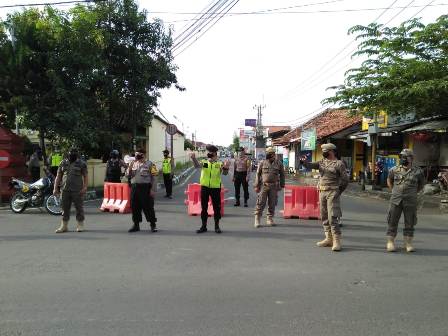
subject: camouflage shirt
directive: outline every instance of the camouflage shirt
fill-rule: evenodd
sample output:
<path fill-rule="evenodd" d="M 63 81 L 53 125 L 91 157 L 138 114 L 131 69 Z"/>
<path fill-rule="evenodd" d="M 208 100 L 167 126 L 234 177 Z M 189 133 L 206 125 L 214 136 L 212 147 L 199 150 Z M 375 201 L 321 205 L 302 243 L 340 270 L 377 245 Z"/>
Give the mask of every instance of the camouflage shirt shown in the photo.
<path fill-rule="evenodd" d="M 278 183 L 281 188 L 283 188 L 285 184 L 285 178 L 283 165 L 280 161 L 276 160 L 271 163 L 269 160 L 264 160 L 259 163 L 256 175 L 254 185 L 260 187 L 265 183 Z"/>
<path fill-rule="evenodd" d="M 70 191 L 77 192 L 82 190 L 83 184 L 83 179 L 87 174 L 87 166 L 85 162 L 79 159 L 71 163 L 68 159 L 64 159 L 59 166 L 58 170 L 58 174 L 62 174 L 62 178 L 61 189 L 63 191 Z"/>
<path fill-rule="evenodd" d="M 417 193 L 423 188 L 425 181 L 424 175 L 422 170 L 418 167 L 412 167 L 408 169 L 401 165 L 398 165 L 389 170 L 388 178 L 393 185 L 392 190 L 392 194 L 390 200 L 391 203 L 398 205 L 403 201 L 406 205 L 415 206 L 417 205 Z"/>
<path fill-rule="evenodd" d="M 320 177 L 319 182 L 319 190 L 335 190 L 340 189 L 345 190 L 348 184 L 349 180 L 346 170 L 345 164 L 340 160 L 333 160 L 323 159 L 323 160 L 316 162 L 309 163 L 305 162 L 304 166 L 308 168 L 313 169 L 319 170 Z"/>

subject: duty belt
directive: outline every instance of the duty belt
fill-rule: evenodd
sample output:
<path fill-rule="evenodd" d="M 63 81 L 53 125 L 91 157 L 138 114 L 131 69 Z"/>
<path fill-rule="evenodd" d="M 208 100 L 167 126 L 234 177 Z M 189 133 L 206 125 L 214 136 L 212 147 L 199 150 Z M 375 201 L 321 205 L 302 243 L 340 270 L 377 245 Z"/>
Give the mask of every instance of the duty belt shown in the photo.
<path fill-rule="evenodd" d="M 322 191 L 338 190 L 339 188 L 339 186 L 319 186 L 319 190 Z"/>

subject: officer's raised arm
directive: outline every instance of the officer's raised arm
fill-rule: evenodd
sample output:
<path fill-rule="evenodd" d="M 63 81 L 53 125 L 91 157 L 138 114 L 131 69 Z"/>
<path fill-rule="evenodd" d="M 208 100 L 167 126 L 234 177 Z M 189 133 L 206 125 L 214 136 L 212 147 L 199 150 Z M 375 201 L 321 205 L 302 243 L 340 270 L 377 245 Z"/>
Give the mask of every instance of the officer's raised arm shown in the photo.
<path fill-rule="evenodd" d="M 197 159 L 195 154 L 193 153 L 192 152 L 190 156 L 193 162 L 194 166 L 196 169 L 201 168 L 200 162 Z"/>

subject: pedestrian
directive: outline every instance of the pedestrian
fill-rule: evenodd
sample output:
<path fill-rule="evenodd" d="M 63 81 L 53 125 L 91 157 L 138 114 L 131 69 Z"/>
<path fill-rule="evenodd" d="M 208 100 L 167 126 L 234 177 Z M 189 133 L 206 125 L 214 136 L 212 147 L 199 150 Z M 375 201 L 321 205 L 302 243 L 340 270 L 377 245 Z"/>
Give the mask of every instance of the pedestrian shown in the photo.
<path fill-rule="evenodd" d="M 342 214 L 340 203 L 340 196 L 346 188 L 349 181 L 345 165 L 342 161 L 337 159 L 336 154 L 337 147 L 331 143 L 321 145 L 323 160 L 316 162 L 307 162 L 302 158 L 300 161 L 306 168 L 319 170 L 320 177 L 318 185 L 319 193 L 320 211 L 324 229 L 325 239 L 316 243 L 318 247 L 332 247 L 333 251 L 341 251 L 341 231 L 339 223 L 339 219 Z"/>
<path fill-rule="evenodd" d="M 158 232 L 156 225 L 157 220 L 154 208 L 154 199 L 156 187 L 155 177 L 158 173 L 157 169 L 153 162 L 145 159 L 146 150 L 140 149 L 135 152 L 135 159 L 129 165 L 126 174 L 131 184 L 131 202 L 133 226 L 127 232 L 135 232 L 140 231 L 140 224 L 142 221 L 142 210 L 150 226 L 151 232 Z"/>
<path fill-rule="evenodd" d="M 285 187 L 285 177 L 283 164 L 275 158 L 275 150 L 269 147 L 266 151 L 266 159 L 259 162 L 255 178 L 254 187 L 255 191 L 258 195 L 254 213 L 255 217 L 255 222 L 254 227 L 256 228 L 260 227 L 260 220 L 267 201 L 268 203 L 268 208 L 266 225 L 275 226 L 273 218 L 275 213 L 275 208 L 277 204 L 278 196 L 278 192 Z"/>
<path fill-rule="evenodd" d="M 206 147 L 208 159 L 199 162 L 193 152 L 191 155 L 195 168 L 201 168 L 200 185 L 201 183 L 201 218 L 202 224 L 200 228 L 196 231 L 198 234 L 207 232 L 208 208 L 209 199 L 211 198 L 214 212 L 215 232 L 219 234 L 222 233 L 219 224 L 221 217 L 221 187 L 222 183 L 221 179 L 221 175 L 227 175 L 229 170 L 229 164 L 228 160 L 223 163 L 219 161 L 217 156 L 218 148 L 213 145 L 207 145 Z"/>
<path fill-rule="evenodd" d="M 56 148 L 53 153 L 52 153 L 49 161 L 50 165 L 50 171 L 53 176 L 57 176 L 57 172 L 61 162 L 62 162 L 63 158 L 59 150 L 59 149 Z"/>
<path fill-rule="evenodd" d="M 119 155 L 119 151 L 115 149 L 111 151 L 109 160 L 107 162 L 106 167 L 105 182 L 114 183 L 121 183 L 121 178 L 124 174 L 122 173 L 122 169 L 127 167 L 126 166 L 126 165 L 122 159 L 120 159 Z"/>
<path fill-rule="evenodd" d="M 53 194 L 57 195 L 61 194 L 62 216 L 62 222 L 60 227 L 56 231 L 56 233 L 68 232 L 68 224 L 70 217 L 70 212 L 72 201 L 75 207 L 77 224 L 76 231 L 80 232 L 84 231 L 84 222 L 85 218 L 83 206 L 83 198 L 86 193 L 88 184 L 88 173 L 86 163 L 80 159 L 79 153 L 76 148 L 72 148 L 69 152 L 68 157 L 62 161 L 58 169 L 54 187 Z"/>
<path fill-rule="evenodd" d="M 37 182 L 40 178 L 40 150 L 39 148 L 35 148 L 35 149 L 30 157 L 28 165 L 28 170 L 31 176 L 32 180 L 32 182 Z"/>
<path fill-rule="evenodd" d="M 244 207 L 248 207 L 247 203 L 249 198 L 249 185 L 251 165 L 251 161 L 247 156 L 243 147 L 240 147 L 239 151 L 235 159 L 234 166 L 234 175 L 233 179 L 235 190 L 235 202 L 234 206 L 240 206 L 240 193 L 241 185 L 243 186 L 244 198 Z"/>
<path fill-rule="evenodd" d="M 162 164 L 162 169 L 164 184 L 166 192 L 165 198 L 167 198 L 172 199 L 173 177 L 172 167 L 174 166 L 174 162 L 172 157 L 169 156 L 170 153 L 168 149 L 164 149 L 163 154 L 164 158 Z"/>
<path fill-rule="evenodd" d="M 386 247 L 388 252 L 396 252 L 395 241 L 397 233 L 398 225 L 402 212 L 404 216 L 404 230 L 403 228 L 404 244 L 407 252 L 415 252 L 412 242 L 414 235 L 414 228 L 417 223 L 417 212 L 418 198 L 417 194 L 423 189 L 425 182 L 423 171 L 418 167 L 413 165 L 414 159 L 413 151 L 409 149 L 403 149 L 400 154 L 400 164 L 389 170 L 387 181 L 388 186 L 392 191 L 389 210 L 387 219 L 388 225 L 387 236 L 387 243 Z"/>

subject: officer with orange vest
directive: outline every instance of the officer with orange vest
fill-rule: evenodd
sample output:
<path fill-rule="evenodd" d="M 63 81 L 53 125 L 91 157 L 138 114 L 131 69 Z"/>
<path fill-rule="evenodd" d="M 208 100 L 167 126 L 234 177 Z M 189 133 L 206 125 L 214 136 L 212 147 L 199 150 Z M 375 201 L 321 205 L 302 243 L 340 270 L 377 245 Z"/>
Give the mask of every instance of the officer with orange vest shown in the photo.
<path fill-rule="evenodd" d="M 214 212 L 215 230 L 218 234 L 222 232 L 219 226 L 219 222 L 221 218 L 221 174 L 228 175 L 230 163 L 227 161 L 223 163 L 219 161 L 217 156 L 218 148 L 213 145 L 207 145 L 206 148 L 208 152 L 207 155 L 208 159 L 204 160 L 198 161 L 194 153 L 191 155 L 195 168 L 201 168 L 201 175 L 200 179 L 201 189 L 201 214 L 202 226 L 196 231 L 198 234 L 207 232 L 208 209 L 209 198 L 211 198 Z"/>
<path fill-rule="evenodd" d="M 164 159 L 162 163 L 162 169 L 163 177 L 166 193 L 165 197 L 170 199 L 172 198 L 173 176 L 172 170 L 173 164 L 173 158 L 169 156 L 170 152 L 166 149 L 163 151 Z"/>

